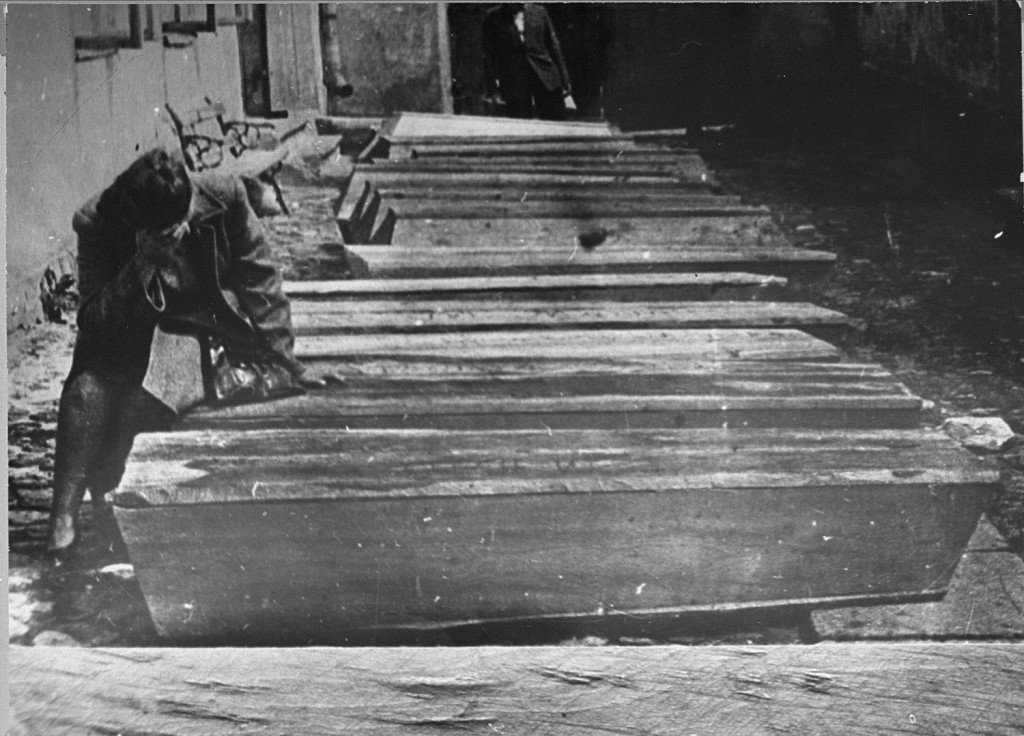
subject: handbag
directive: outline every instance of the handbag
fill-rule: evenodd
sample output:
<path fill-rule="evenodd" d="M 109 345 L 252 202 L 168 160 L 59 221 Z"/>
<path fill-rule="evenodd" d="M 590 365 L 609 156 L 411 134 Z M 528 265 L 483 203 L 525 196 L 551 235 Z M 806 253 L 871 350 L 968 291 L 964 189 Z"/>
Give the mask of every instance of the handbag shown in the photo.
<path fill-rule="evenodd" d="M 207 376 L 207 401 L 214 406 L 223 406 L 272 400 L 306 393 L 306 389 L 302 387 L 288 369 L 276 362 L 257 355 L 232 354 L 218 337 L 208 338 L 208 368 L 204 372 Z"/>

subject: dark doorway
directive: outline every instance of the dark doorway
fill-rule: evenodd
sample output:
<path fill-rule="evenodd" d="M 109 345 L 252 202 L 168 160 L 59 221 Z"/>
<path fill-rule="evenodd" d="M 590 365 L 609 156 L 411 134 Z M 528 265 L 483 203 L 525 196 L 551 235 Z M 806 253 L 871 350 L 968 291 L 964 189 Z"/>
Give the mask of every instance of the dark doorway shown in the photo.
<path fill-rule="evenodd" d="M 543 5 L 550 16 L 561 46 L 573 87 L 573 96 L 577 106 L 576 118 L 599 119 L 602 114 L 602 90 L 606 69 L 606 50 L 608 34 L 606 24 L 608 10 L 598 3 L 551 3 Z M 485 92 L 483 23 L 486 12 L 497 4 L 465 3 L 451 3 L 448 7 L 450 38 L 453 96 L 455 112 L 461 114 L 504 114 L 501 110 L 486 108 L 482 100 Z"/>
<path fill-rule="evenodd" d="M 266 5 L 253 3 L 251 19 L 238 26 L 238 39 L 242 85 L 242 96 L 244 113 L 248 116 L 259 117 L 271 117 L 266 24 Z"/>

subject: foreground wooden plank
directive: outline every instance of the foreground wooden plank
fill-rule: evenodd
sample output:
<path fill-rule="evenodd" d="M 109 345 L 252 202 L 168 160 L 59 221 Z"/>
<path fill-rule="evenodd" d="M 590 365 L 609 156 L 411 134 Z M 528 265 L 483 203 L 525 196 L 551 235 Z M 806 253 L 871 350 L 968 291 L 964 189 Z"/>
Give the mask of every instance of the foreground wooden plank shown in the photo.
<path fill-rule="evenodd" d="M 710 733 L 740 736 L 774 736 L 779 733 L 860 736 L 909 733 L 1010 734 L 1024 728 L 1024 671 L 1019 644 L 834 644 L 768 647 L 563 647 L 276 649 L 95 649 L 11 648 L 13 736 L 75 736 L 88 733 L 193 736 L 308 734 L 366 734 L 421 734 L 446 729 L 529 735 L 615 733 Z"/>
<path fill-rule="evenodd" d="M 726 362 L 708 366 L 680 363 L 660 367 L 661 373 L 632 373 L 613 363 L 591 364 L 553 375 L 516 364 L 502 366 L 502 374 L 486 364 L 463 364 L 464 372 L 453 375 L 396 373 L 369 375 L 351 366 L 344 372 L 346 384 L 284 400 L 193 412 L 179 425 L 178 429 L 359 428 L 502 429 L 616 429 L 722 427 L 821 428 L 913 428 L 919 425 L 921 401 L 877 366 L 864 365 Z"/>
<path fill-rule="evenodd" d="M 374 334 L 301 336 L 296 340 L 295 353 L 300 359 L 332 361 L 361 361 L 373 359 L 404 360 L 426 358 L 451 361 L 479 359 L 570 361 L 585 359 L 629 359 L 657 357 L 692 361 L 750 360 L 837 361 L 841 352 L 828 343 L 797 330 L 785 329 L 596 330 L 590 331 L 549 329 L 549 330 L 496 331 L 438 334 Z"/>
<path fill-rule="evenodd" d="M 730 605 L 831 605 L 890 596 L 933 596 L 944 589 L 997 481 L 997 471 L 988 471 L 941 433 L 913 431 L 851 431 L 683 430 L 488 432 L 319 429 L 159 433 L 140 436 L 115 501 L 115 514 L 158 631 L 165 636 L 281 637 L 293 641 L 315 641 L 348 629 L 428 628 L 461 623 L 543 617 L 643 615 Z"/>
<path fill-rule="evenodd" d="M 835 339 L 849 327 L 848 319 L 842 313 L 807 303 L 779 302 L 624 302 L 603 300 L 523 301 L 508 303 L 491 299 L 469 300 L 411 300 L 366 299 L 358 301 L 334 302 L 295 300 L 292 304 L 292 318 L 296 336 L 377 333 L 419 333 L 494 330 L 504 331 L 554 329 L 602 330 L 607 329 L 675 329 L 680 330 L 726 328 L 734 329 L 795 328 L 827 340 Z"/>
<path fill-rule="evenodd" d="M 463 299 L 529 300 L 596 299 L 631 301 L 693 301 L 706 300 L 729 301 L 781 301 L 787 297 L 787 279 L 774 276 L 740 273 L 669 273 L 627 274 L 596 274 L 432 278 L 412 279 L 368 279 L 324 281 L 289 281 L 284 284 L 285 291 L 291 299 L 312 300 L 390 299 L 394 300 Z"/>
<path fill-rule="evenodd" d="M 528 219 L 517 218 L 457 219 L 402 218 L 396 223 L 390 243 L 408 246 L 472 246 L 496 250 L 510 246 L 521 248 L 528 246 L 552 247 L 552 252 L 566 245 L 571 249 L 567 252 L 558 251 L 563 260 L 568 260 L 581 237 L 594 255 L 601 255 L 607 245 L 626 245 L 638 248 L 665 245 L 696 245 L 713 244 L 754 246 L 760 242 L 784 242 L 769 217 L 754 215 L 727 217 L 579 217 Z M 633 257 L 642 257 L 642 250 Z"/>
<path fill-rule="evenodd" d="M 609 244 L 590 250 L 577 247 L 574 243 L 541 241 L 536 245 L 494 245 L 456 246 L 449 237 L 441 236 L 434 239 L 439 245 L 430 244 L 371 246 L 346 246 L 347 251 L 365 264 L 371 279 L 389 279 L 534 275 L 693 273 L 725 271 L 739 271 L 807 280 L 824 275 L 835 264 L 836 256 L 829 252 L 783 247 L 690 246 Z M 476 242 L 485 242 L 482 234 Z"/>

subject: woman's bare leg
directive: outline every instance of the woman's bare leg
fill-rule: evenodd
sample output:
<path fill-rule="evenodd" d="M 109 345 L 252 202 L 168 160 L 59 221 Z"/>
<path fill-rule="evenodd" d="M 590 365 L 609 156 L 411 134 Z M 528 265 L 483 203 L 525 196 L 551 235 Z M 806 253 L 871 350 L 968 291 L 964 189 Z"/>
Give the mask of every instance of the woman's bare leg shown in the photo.
<path fill-rule="evenodd" d="M 131 451 L 136 435 L 142 432 L 159 431 L 169 429 L 174 417 L 174 412 L 139 386 L 125 390 L 118 398 L 116 410 L 105 437 L 103 448 L 93 464 L 88 479 L 88 486 L 94 507 L 101 509 L 104 505 L 104 495 L 117 489 L 123 476 L 127 459 Z"/>
<path fill-rule="evenodd" d="M 60 401 L 57 430 L 53 501 L 51 507 L 47 551 L 56 552 L 68 549 L 75 542 L 77 516 L 96 458 L 101 456 L 113 425 L 123 388 L 104 379 L 92 371 L 84 371 L 65 384 Z"/>

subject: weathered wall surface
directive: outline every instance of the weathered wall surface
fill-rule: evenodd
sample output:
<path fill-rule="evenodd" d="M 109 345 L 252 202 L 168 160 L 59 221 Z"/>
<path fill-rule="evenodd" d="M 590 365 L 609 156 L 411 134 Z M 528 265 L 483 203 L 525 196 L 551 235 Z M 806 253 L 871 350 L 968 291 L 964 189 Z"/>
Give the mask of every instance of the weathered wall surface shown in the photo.
<path fill-rule="evenodd" d="M 72 213 L 144 150 L 160 141 L 171 141 L 168 125 L 157 116 L 165 103 L 185 109 L 203 104 L 204 94 L 223 101 L 233 114 L 241 114 L 241 88 L 235 28 L 219 26 L 216 33 L 201 33 L 189 48 L 165 48 L 161 42 L 145 42 L 142 49 L 122 49 L 107 58 L 76 62 L 69 5 L 9 5 L 7 19 L 7 91 L 7 304 L 9 329 L 35 320 L 40 315 L 37 283 L 46 265 L 71 269 L 76 245 L 71 228 Z"/>
<path fill-rule="evenodd" d="M 607 117 L 625 128 L 668 127 L 698 123 L 718 123 L 729 120 L 730 109 L 743 100 L 750 55 L 746 50 L 756 8 L 736 3 L 611 3 L 603 18 L 607 38 L 604 87 L 604 106 Z"/>
<path fill-rule="evenodd" d="M 271 107 L 276 110 L 326 112 L 326 90 L 323 84 L 323 69 L 319 27 L 320 23 L 317 5 L 313 3 L 271 3 L 266 6 L 267 44 Z"/>
<path fill-rule="evenodd" d="M 1010 0 L 985 0 L 976 2 L 768 3 L 613 3 L 608 6 L 607 32 L 609 36 L 605 90 L 606 115 L 627 126 L 723 121 L 736 108 L 766 100 L 833 95 L 863 61 L 891 77 L 958 98 L 970 97 L 1010 108 L 1020 108 L 1021 34 L 1020 8 Z"/>
<path fill-rule="evenodd" d="M 342 101 L 338 113 L 350 115 L 383 115 L 398 111 L 451 112 L 451 76 L 445 3 L 338 3 L 337 22 L 342 72 L 354 88 L 353 96 Z"/>
<path fill-rule="evenodd" d="M 885 69 L 917 82 L 939 86 L 951 92 L 970 93 L 985 98 L 996 99 L 1008 81 L 1006 63 L 1014 64 L 1019 78 L 1020 64 L 1020 12 L 1015 3 L 987 0 L 982 2 L 876 3 L 860 5 L 858 15 L 858 35 L 865 58 Z M 1004 25 L 1016 30 L 1016 43 L 1010 54 L 1000 47 L 1009 41 L 999 29 Z"/>

